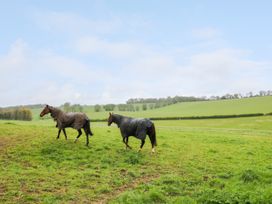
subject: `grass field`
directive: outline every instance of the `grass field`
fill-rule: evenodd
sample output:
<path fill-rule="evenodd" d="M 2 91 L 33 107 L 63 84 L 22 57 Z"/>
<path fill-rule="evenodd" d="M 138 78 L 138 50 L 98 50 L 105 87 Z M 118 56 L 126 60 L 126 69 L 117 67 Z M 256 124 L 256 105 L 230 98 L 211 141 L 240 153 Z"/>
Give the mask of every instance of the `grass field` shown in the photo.
<path fill-rule="evenodd" d="M 107 127 L 105 123 L 91 123 L 95 135 L 91 138 L 89 149 L 85 145 L 85 136 L 81 137 L 77 144 L 72 143 L 76 134 L 75 130 L 69 129 L 67 142 L 62 134 L 60 140 L 55 139 L 57 131 L 52 120 L 26 122 L 12 121 L 0 121 L 0 203 L 272 203 L 272 116 L 263 117 L 226 119 L 171 121 L 156 121 L 158 145 L 156 154 L 152 155 L 149 141 L 147 141 L 141 153 L 137 153 L 140 141 L 133 138 L 129 139 L 133 150 L 125 150 L 120 136 L 119 129 L 115 126 Z"/>
<path fill-rule="evenodd" d="M 240 114 L 259 113 L 268 113 L 272 112 L 272 96 L 268 96 L 266 97 L 258 97 L 238 99 L 228 100 L 211 101 L 191 102 L 185 102 L 167 106 L 162 108 L 150 110 L 135 112 L 119 112 L 121 114 L 128 115 L 134 117 L 164 117 L 199 116 L 224 115 Z M 108 112 L 101 112 L 95 113 L 92 109 L 88 110 L 88 108 L 86 111 L 91 118 L 96 119 L 103 119 L 108 116 Z M 114 112 L 118 113 L 118 111 Z"/>
<path fill-rule="evenodd" d="M 116 110 L 113 112 L 134 117 L 174 117 L 197 116 L 225 115 L 241 114 L 264 113 L 264 114 L 272 112 L 272 96 L 267 96 L 265 97 L 258 97 L 238 99 L 228 100 L 209 101 L 193 102 L 188 102 L 180 103 L 156 109 L 134 112 L 121 112 Z M 92 119 L 106 119 L 108 116 L 108 112 L 103 111 L 99 112 L 95 112 L 93 106 L 87 106 L 84 110 L 88 115 Z M 34 120 L 38 120 L 41 109 L 32 109 Z"/>

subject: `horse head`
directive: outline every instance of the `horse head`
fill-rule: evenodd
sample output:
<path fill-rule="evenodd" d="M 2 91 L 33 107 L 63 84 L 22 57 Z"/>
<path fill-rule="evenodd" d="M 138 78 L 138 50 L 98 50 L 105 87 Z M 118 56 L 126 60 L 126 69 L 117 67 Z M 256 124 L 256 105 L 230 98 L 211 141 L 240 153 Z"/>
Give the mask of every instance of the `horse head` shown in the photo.
<path fill-rule="evenodd" d="M 47 114 L 51 112 L 49 104 L 48 106 L 47 104 L 40 114 L 40 117 L 42 117 Z"/>
<path fill-rule="evenodd" d="M 113 120 L 113 114 L 109 112 L 108 125 L 109 126 L 112 124 Z"/>

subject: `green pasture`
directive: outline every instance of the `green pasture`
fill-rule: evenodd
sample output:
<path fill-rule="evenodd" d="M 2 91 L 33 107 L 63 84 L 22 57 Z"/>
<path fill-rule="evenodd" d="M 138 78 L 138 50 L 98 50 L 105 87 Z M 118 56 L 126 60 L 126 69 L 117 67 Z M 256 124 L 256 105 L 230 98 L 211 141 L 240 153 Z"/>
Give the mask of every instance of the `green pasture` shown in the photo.
<path fill-rule="evenodd" d="M 157 117 L 185 116 L 200 116 L 223 115 L 243 114 L 258 113 L 268 113 L 272 112 L 272 96 L 268 96 L 266 97 L 258 97 L 238 99 L 226 100 L 208 101 L 194 102 L 190 102 L 180 103 L 164 107 L 159 110 L 160 111 L 155 110 L 151 110 L 148 114 Z"/>
<path fill-rule="evenodd" d="M 272 112 L 272 96 L 267 96 L 263 97 L 256 97 L 239 99 L 225 100 L 210 101 L 188 102 L 179 103 L 171 105 L 156 109 L 149 109 L 145 111 L 140 111 L 132 112 L 124 111 L 120 112 L 116 107 L 113 113 L 116 113 L 134 117 L 148 117 L 146 118 L 155 117 L 175 117 L 198 116 L 226 115 L 250 114 L 257 113 L 264 113 L 264 114 Z M 108 112 L 104 111 L 96 112 L 94 110 L 94 106 L 84 106 L 84 112 L 88 114 L 91 119 L 106 119 L 108 116 Z M 34 120 L 39 120 L 39 114 L 42 109 L 32 109 L 33 115 Z"/>
<path fill-rule="evenodd" d="M 0 121 L 0 203 L 272 203 L 272 115 L 263 117 L 198 120 L 166 121 L 155 121 L 158 144 L 156 154 L 151 154 L 151 146 L 148 139 L 141 153 L 136 152 L 141 142 L 134 138 L 130 138 L 129 142 L 134 149 L 125 151 L 118 128 L 114 126 L 109 127 L 104 123 L 93 122 L 91 124 L 94 135 L 90 140 L 90 146 L 86 148 L 84 134 L 77 143 L 72 143 L 77 133 L 72 129 L 67 129 L 68 138 L 66 142 L 62 134 L 60 140 L 56 140 L 57 129 L 53 120 L 37 120 L 30 122 L 8 121 Z"/>
<path fill-rule="evenodd" d="M 185 102 L 167 106 L 161 108 L 143 111 L 135 112 L 120 112 L 116 110 L 113 112 L 126 115 L 134 117 L 148 117 L 146 118 L 155 117 L 174 117 L 197 116 L 225 115 L 243 114 L 262 113 L 272 113 L 272 96 L 267 96 L 265 97 L 258 97 L 238 99 L 226 100 L 209 101 L 191 102 Z M 86 108 L 85 110 L 91 118 L 96 119 L 103 119 L 107 117 L 109 113 L 102 111 L 104 112 L 94 112 L 92 108 Z"/>

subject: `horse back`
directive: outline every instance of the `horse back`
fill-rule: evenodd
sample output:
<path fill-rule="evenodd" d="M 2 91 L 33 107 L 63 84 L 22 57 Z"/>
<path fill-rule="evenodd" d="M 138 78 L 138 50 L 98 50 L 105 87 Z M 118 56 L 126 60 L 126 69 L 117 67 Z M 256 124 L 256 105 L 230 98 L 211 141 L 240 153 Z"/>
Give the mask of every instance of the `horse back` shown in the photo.
<path fill-rule="evenodd" d="M 88 121 L 89 120 L 86 114 L 85 113 L 77 112 L 68 112 L 70 113 L 65 113 L 64 117 L 63 115 L 63 119 L 62 126 L 65 127 L 71 127 L 75 129 L 78 129 L 82 128 L 85 124 L 87 120 Z"/>
<path fill-rule="evenodd" d="M 153 123 L 148 119 L 136 119 L 131 118 L 127 119 L 121 123 L 120 128 L 123 136 L 134 136 L 140 139 L 145 139 L 147 131 L 147 129 L 151 127 Z"/>

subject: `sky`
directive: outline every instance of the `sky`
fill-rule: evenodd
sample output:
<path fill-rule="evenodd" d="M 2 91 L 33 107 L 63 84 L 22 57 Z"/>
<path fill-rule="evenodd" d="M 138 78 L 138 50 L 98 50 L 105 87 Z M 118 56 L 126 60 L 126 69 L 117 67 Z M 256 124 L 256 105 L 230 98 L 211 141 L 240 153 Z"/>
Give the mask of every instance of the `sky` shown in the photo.
<path fill-rule="evenodd" d="M 124 103 L 130 98 L 142 98 L 176 96 L 205 96 L 222 95 L 228 93 L 246 93 L 251 91 L 272 90 L 272 11 L 272 1 L 266 1 L 230 0 L 226 1 L 206 0 L 185 1 L 179 0 L 82 0 L 76 1 L 56 0 L 39 1 L 33 0 L 12 0 L 0 2 L 0 107 L 17 105 L 38 104 L 60 105 L 66 102 L 84 104 L 91 104 Z"/>

